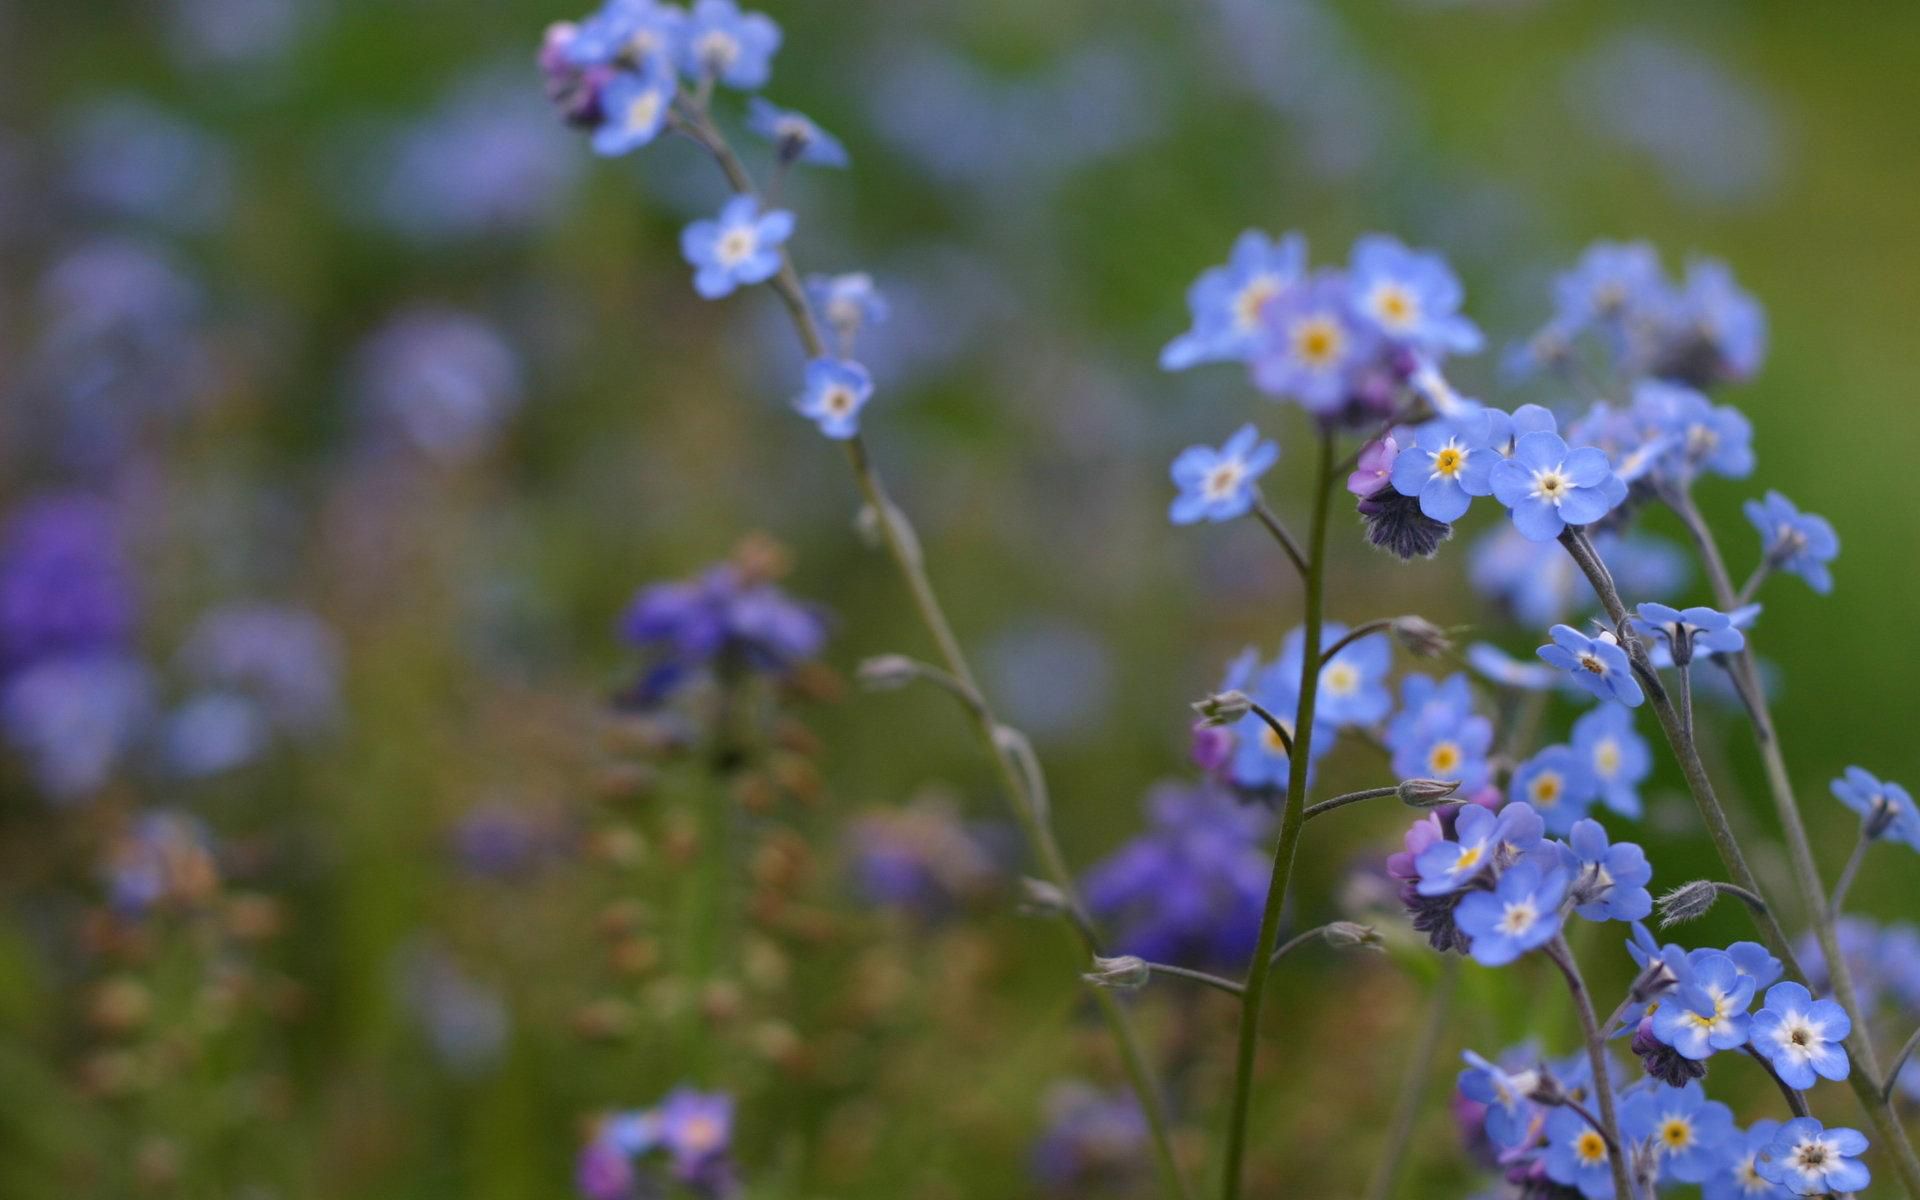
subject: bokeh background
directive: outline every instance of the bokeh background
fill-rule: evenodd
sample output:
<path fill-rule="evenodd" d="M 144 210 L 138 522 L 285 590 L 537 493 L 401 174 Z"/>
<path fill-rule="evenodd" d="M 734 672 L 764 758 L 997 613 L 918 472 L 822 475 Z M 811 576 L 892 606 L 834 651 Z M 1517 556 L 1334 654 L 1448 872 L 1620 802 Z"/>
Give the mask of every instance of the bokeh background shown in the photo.
<path fill-rule="evenodd" d="M 0 1191 L 9 1196 L 563 1197 L 586 1119 L 694 1079 L 739 1093 L 742 1168 L 758 1196 L 983 1198 L 1040 1193 L 1031 1165 L 1056 1084 L 1118 1080 L 1049 933 L 998 892 L 939 922 L 874 909 L 848 881 L 849 822 L 935 794 L 974 821 L 1002 820 L 993 781 L 964 724 L 939 696 L 816 688 L 797 704 L 811 733 L 735 864 L 807 918 L 746 925 L 739 960 L 696 988 L 672 969 L 687 828 L 677 782 L 635 783 L 631 738 L 607 709 L 638 668 L 616 625 L 637 586 L 692 574 L 758 531 L 791 553 L 786 588 L 834 613 L 827 668 L 925 644 L 897 580 L 852 531 L 856 498 L 840 457 L 786 409 L 799 355 L 769 296 L 694 299 L 676 230 L 718 203 L 718 177 L 684 145 L 602 162 L 547 110 L 531 60 L 544 24 L 580 14 L 536 0 L 103 0 L 58 4 L 0 4 L 0 497 L 15 514 L 52 491 L 104 498 L 138 581 L 131 643 L 171 705 L 192 699 L 192 633 L 223 605 L 269 602 L 313 616 L 328 712 L 229 768 L 155 780 L 130 771 L 78 803 L 50 804 L 26 756 L 9 759 L 0 809 Z M 1463 389 L 1496 403 L 1570 398 L 1501 381 L 1498 350 L 1545 319 L 1551 277 L 1594 238 L 1648 238 L 1675 268 L 1695 250 L 1724 258 L 1769 311 L 1773 347 L 1760 377 L 1726 396 L 1753 417 L 1759 472 L 1703 493 L 1741 575 L 1757 551 L 1738 503 L 1773 486 L 1835 521 L 1844 542 L 1832 597 L 1776 581 L 1764 621 L 1784 736 L 1830 876 L 1853 836 L 1824 782 L 1848 763 L 1913 780 L 1911 622 L 1900 595 L 1920 534 L 1905 467 L 1919 451 L 1912 131 L 1920 9 L 1885 5 L 1838 20 L 1820 5 L 1093 0 L 767 0 L 788 37 L 768 93 L 840 134 L 856 166 L 791 181 L 804 267 L 873 271 L 896 308 L 867 355 L 881 386 L 866 427 L 990 689 L 1047 761 L 1068 857 L 1087 865 L 1137 830 L 1149 786 L 1186 774 L 1186 707 L 1245 643 L 1271 650 L 1298 618 L 1298 587 L 1255 527 L 1171 529 L 1166 462 L 1252 418 L 1283 444 L 1275 505 L 1301 507 L 1307 430 L 1228 369 L 1164 376 L 1157 350 L 1185 325 L 1184 288 L 1245 227 L 1305 230 L 1322 262 L 1374 229 L 1447 253 L 1496 349 L 1456 367 Z M 1397 1092 L 1432 960 L 1317 954 L 1279 977 L 1254 1144 L 1255 1180 L 1318 1196 L 1359 1195 Z M 136 954 L 148 1015 L 118 1011 L 88 925 L 104 830 L 155 803 L 192 810 L 220 832 L 229 887 L 268 906 L 270 931 L 178 929 Z M 1336 524 L 1335 612 L 1352 620 L 1412 611 L 1530 648 L 1465 582 L 1466 544 L 1492 518 L 1480 513 L 1434 563 L 1400 567 Z M 1152 995 L 1139 1008 L 1190 1100 L 1183 1137 L 1206 1158 L 1232 1017 L 1205 997 Z M 1536 997 L 1545 973 L 1467 969 L 1446 1049 L 1537 1039 L 1570 1049 L 1571 1018 Z M 1352 868 L 1394 846 L 1403 815 L 1359 810 L 1314 834 L 1297 886 L 1302 918 L 1337 917 Z M 1711 871 L 1712 855 L 1664 765 L 1642 829 L 1662 885 Z M 1403 1195 L 1467 1195 L 1475 1184 L 1445 1110 L 1444 1065 L 1417 1132 Z M 1733 737 L 1719 765 L 1745 825 L 1770 843 L 1774 826 L 1747 742 Z M 1862 910 L 1912 917 L 1920 891 L 1891 848 L 1855 892 Z M 1584 945 L 1604 991 L 1625 982 L 1627 961 L 1599 931 Z M 1372 783 L 1366 752 L 1344 746 L 1322 777 Z M 512 848 L 507 870 L 472 849 L 491 835 Z M 1740 935 L 1722 912 L 1699 940 Z"/>

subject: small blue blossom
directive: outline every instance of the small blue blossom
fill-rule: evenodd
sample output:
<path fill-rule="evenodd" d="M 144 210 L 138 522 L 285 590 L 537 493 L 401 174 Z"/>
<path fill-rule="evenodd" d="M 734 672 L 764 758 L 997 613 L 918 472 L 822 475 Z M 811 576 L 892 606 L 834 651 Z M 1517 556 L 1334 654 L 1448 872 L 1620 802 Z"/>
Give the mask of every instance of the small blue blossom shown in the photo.
<path fill-rule="evenodd" d="M 1628 708 L 1612 705 L 1599 705 L 1574 722 L 1572 729 L 1572 746 L 1596 781 L 1601 802 L 1622 816 L 1639 817 L 1642 807 L 1638 788 L 1652 770 L 1652 758 L 1647 742 L 1635 732 L 1633 716 Z"/>
<path fill-rule="evenodd" d="M 1780 1122 L 1759 1119 L 1743 1133 L 1737 1133 L 1729 1144 L 1729 1154 L 1716 1172 L 1708 1177 L 1703 1186 L 1703 1200 L 1789 1200 L 1794 1193 L 1761 1177 L 1756 1168 L 1757 1157 L 1775 1138 Z"/>
<path fill-rule="evenodd" d="M 1561 852 L 1564 864 L 1573 874 L 1572 895 L 1576 911 L 1584 918 L 1595 921 L 1616 920 L 1632 922 L 1644 919 L 1652 910 L 1652 899 L 1647 887 L 1653 872 L 1640 845 L 1625 842 L 1610 844 L 1604 828 L 1595 820 L 1583 819 L 1575 822 Z"/>
<path fill-rule="evenodd" d="M 730 294 L 737 286 L 761 283 L 778 273 L 781 263 L 780 249 L 795 228 L 792 214 L 779 209 L 762 213 L 756 197 L 738 195 L 727 202 L 716 219 L 702 219 L 687 226 L 682 235 L 682 248 L 685 259 L 696 268 L 695 289 L 705 299 L 716 299 Z"/>
<path fill-rule="evenodd" d="M 1842 778 L 1833 780 L 1830 786 L 1833 796 L 1862 817 L 1862 825 L 1876 836 L 1892 835 L 1920 850 L 1920 814 L 1907 790 L 1897 784 L 1882 781 L 1860 767 L 1847 767 Z"/>
<path fill-rule="evenodd" d="M 1484 343 L 1479 329 L 1459 312 L 1464 290 L 1445 260 L 1437 253 L 1413 251 L 1391 236 L 1371 235 L 1356 240 L 1350 259 L 1349 284 L 1353 308 L 1385 338 L 1428 355 L 1475 354 Z"/>
<path fill-rule="evenodd" d="M 1597 638 L 1589 637 L 1566 625 L 1555 625 L 1550 631 L 1552 644 L 1540 647 L 1537 652 L 1542 660 L 1569 673 L 1586 690 L 1602 700 L 1616 700 L 1630 707 L 1636 707 L 1645 701 L 1642 689 L 1635 678 L 1626 653 L 1611 634 L 1603 633 Z"/>
<path fill-rule="evenodd" d="M 1571 881 L 1567 872 L 1558 866 L 1544 870 L 1534 861 L 1525 858 L 1505 871 L 1492 891 L 1473 891 L 1461 900 L 1454 916 L 1457 927 L 1471 938 L 1470 955 L 1484 966 L 1502 966 L 1545 944 L 1557 934 L 1562 924 L 1561 907 Z"/>
<path fill-rule="evenodd" d="M 1640 242 L 1626 244 L 1599 242 L 1588 247 L 1575 267 L 1555 280 L 1556 319 L 1573 328 L 1596 321 L 1621 322 L 1630 314 L 1658 308 L 1666 303 L 1666 284 L 1657 253 L 1650 245 Z"/>
<path fill-rule="evenodd" d="M 591 142 L 593 150 L 602 156 L 617 157 L 653 142 L 665 126 L 678 82 L 668 70 L 650 70 L 642 73 L 622 71 L 616 74 L 603 88 L 600 99 L 605 119 L 592 131 Z"/>
<path fill-rule="evenodd" d="M 1032 1151 L 1032 1172 L 1050 1195 L 1103 1195 L 1119 1181 L 1137 1178 L 1146 1167 L 1151 1129 L 1135 1095 L 1124 1088 L 1109 1092 L 1070 1082 L 1050 1088 L 1044 1102 L 1049 1124 Z"/>
<path fill-rule="evenodd" d="M 1549 833 L 1566 834 L 1579 822 L 1598 795 L 1598 785 L 1582 758 L 1568 745 L 1555 745 L 1544 748 L 1515 770 L 1509 783 L 1508 794 L 1511 802 L 1531 805 L 1541 816 Z"/>
<path fill-rule="evenodd" d="M 1198 445 L 1187 448 L 1175 459 L 1170 473 L 1180 492 L 1171 505 L 1170 520 L 1179 526 L 1204 521 L 1218 522 L 1236 519 L 1252 509 L 1258 496 L 1256 481 L 1279 460 L 1279 448 L 1274 442 L 1261 439 L 1255 426 L 1246 424 L 1233 434 L 1219 449 Z"/>
<path fill-rule="evenodd" d="M 1832 579 L 1828 564 L 1837 556 L 1841 545 L 1832 525 L 1820 516 L 1801 513 L 1793 503 L 1776 491 L 1769 491 L 1763 501 L 1748 501 L 1744 507 L 1745 514 L 1762 536 L 1764 553 L 1774 567 L 1800 576 L 1818 593 L 1824 595 L 1832 591 Z"/>
<path fill-rule="evenodd" d="M 859 414 L 871 397 L 873 385 L 867 369 L 857 362 L 828 358 L 811 360 L 806 369 L 804 391 L 792 402 L 795 410 L 817 424 L 823 435 L 842 441 L 856 436 L 859 431 Z"/>
<path fill-rule="evenodd" d="M 867 273 L 852 272 L 832 276 L 816 274 L 808 277 L 805 285 L 810 303 L 823 319 L 840 337 L 846 346 L 864 328 L 884 323 L 890 313 L 890 306 Z"/>
<path fill-rule="evenodd" d="M 1491 491 L 1500 502 L 1511 510 L 1515 527 L 1530 540 L 1547 541 L 1556 538 L 1566 527 L 1588 525 L 1606 515 L 1625 495 L 1625 487 L 1614 473 L 1605 453 L 1589 446 L 1572 451 L 1556 433 L 1534 432 L 1517 437 L 1511 457 L 1495 465 L 1491 474 Z"/>
<path fill-rule="evenodd" d="M 680 41 L 683 71 L 692 79 L 713 78 L 728 86 L 749 91 L 763 87 L 770 75 L 771 61 L 781 42 L 781 30 L 771 18 L 759 13 L 743 13 L 734 0 L 696 0 Z"/>
<path fill-rule="evenodd" d="M 1638 605 L 1638 616 L 1628 622 L 1635 632 L 1664 642 L 1674 663 L 1681 666 L 1689 663 L 1697 651 L 1711 654 L 1734 653 L 1745 647 L 1745 637 L 1731 616 L 1708 607 L 1699 606 L 1678 610 L 1663 604 L 1649 602 Z"/>
<path fill-rule="evenodd" d="M 1250 712 L 1235 726 L 1235 742 L 1229 769 L 1229 779 L 1237 788 L 1264 793 L 1284 793 L 1290 781 L 1290 757 L 1275 731 L 1259 715 Z M 1260 669 L 1244 690 L 1278 720 L 1291 738 L 1295 734 L 1294 719 L 1298 705 L 1298 670 L 1287 671 L 1279 662 Z M 1330 749 L 1337 730 L 1317 713 L 1309 750 L 1309 769 Z"/>
<path fill-rule="evenodd" d="M 1780 960 L 1774 956 L 1760 943 L 1749 941 L 1731 943 L 1724 952 L 1733 962 L 1737 973 L 1754 981 L 1756 994 L 1781 978 L 1783 974 L 1783 966 Z M 1712 951 L 1695 951 L 1701 955 Z"/>
<path fill-rule="evenodd" d="M 1453 839 L 1436 840 L 1419 852 L 1414 864 L 1419 878 L 1418 895 L 1435 896 L 1456 892 L 1475 880 L 1498 869 L 1541 845 L 1545 823 L 1527 804 L 1508 804 L 1497 814 L 1477 804 L 1464 805 L 1457 814 Z"/>
<path fill-rule="evenodd" d="M 1759 369 L 1767 349 L 1767 326 L 1764 310 L 1754 298 L 1738 286 L 1726 264 L 1713 260 L 1697 259 L 1689 263 L 1682 291 L 1670 308 L 1669 321 L 1675 328 L 1679 351 L 1669 366 L 1681 368 L 1700 384 L 1750 379 Z"/>
<path fill-rule="evenodd" d="M 1814 1118 L 1796 1118 L 1781 1125 L 1770 1143 L 1756 1156 L 1755 1169 L 1762 1178 L 1781 1185 L 1796 1195 L 1813 1196 L 1862 1192 L 1871 1181 L 1870 1171 L 1857 1157 L 1868 1150 L 1868 1139 L 1858 1131 L 1848 1128 L 1826 1128 Z"/>
<path fill-rule="evenodd" d="M 1517 659 L 1490 643 L 1478 642 L 1468 646 L 1465 651 L 1465 659 L 1475 672 L 1487 679 L 1503 686 L 1526 691 L 1542 691 L 1555 687 L 1561 680 L 1560 674 L 1538 663 L 1530 663 Z"/>
<path fill-rule="evenodd" d="M 1227 264 L 1204 272 L 1189 291 L 1188 301 L 1192 316 L 1192 328 L 1167 345 L 1160 359 L 1164 370 L 1182 370 L 1206 362 L 1250 359 L 1262 338 L 1264 310 L 1271 301 L 1299 282 L 1306 270 L 1307 250 L 1303 237 L 1293 233 L 1276 240 L 1259 231 L 1248 230 L 1236 242 Z"/>
<path fill-rule="evenodd" d="M 1401 447 L 1393 465 L 1389 482 L 1401 495 L 1418 498 L 1422 513 L 1435 520 L 1452 523 L 1466 514 L 1472 498 L 1491 494 L 1490 477 L 1494 464 L 1502 459 L 1491 447 L 1490 421 L 1484 412 L 1460 419 L 1429 422 L 1415 431 L 1412 445 Z"/>
<path fill-rule="evenodd" d="M 1556 1107 L 1548 1113 L 1545 1125 L 1544 1167 L 1547 1177 L 1556 1183 L 1576 1189 L 1587 1200 L 1607 1200 L 1615 1195 L 1606 1139 L 1586 1118 L 1566 1107 Z"/>
<path fill-rule="evenodd" d="M 1338 411 L 1346 400 L 1353 371 L 1373 353 L 1373 334 L 1356 320 L 1349 302 L 1346 280 L 1336 272 L 1322 272 L 1277 296 L 1264 310 L 1266 335 L 1252 368 L 1255 384 L 1270 394 L 1292 397 L 1311 413 L 1327 415 Z"/>
<path fill-rule="evenodd" d="M 1632 419 L 1641 427 L 1646 442 L 1655 446 L 1655 452 L 1649 456 L 1665 473 L 1684 483 L 1703 471 L 1731 478 L 1746 478 L 1754 468 L 1751 422 L 1732 406 L 1716 406 L 1694 389 L 1659 380 L 1642 380 L 1635 388 Z"/>
<path fill-rule="evenodd" d="M 1710 1177 L 1720 1166 L 1738 1134 L 1728 1106 L 1708 1099 L 1697 1079 L 1680 1088 L 1658 1087 L 1640 1090 L 1627 1097 L 1620 1111 L 1621 1134 L 1626 1139 L 1645 1142 L 1650 1145 L 1661 1179 L 1698 1184 Z"/>
<path fill-rule="evenodd" d="M 1768 989 L 1763 1007 L 1753 1015 L 1749 1036 L 1754 1049 L 1769 1060 L 1779 1078 L 1793 1088 L 1803 1090 L 1813 1087 L 1817 1077 L 1838 1081 L 1847 1078 L 1850 1064 L 1843 1043 L 1852 1030 L 1851 1018 L 1837 1002 L 1827 999 L 1815 1001 L 1806 987 L 1795 982 L 1781 982 Z"/>
<path fill-rule="evenodd" d="M 1433 778 L 1460 781 L 1462 793 L 1471 794 L 1485 785 L 1489 774 L 1488 756 L 1493 744 L 1493 723 L 1473 712 L 1470 689 L 1465 676 L 1459 673 L 1438 684 L 1427 676 L 1412 674 L 1403 680 L 1402 707 L 1389 724 L 1384 738 L 1393 756 L 1392 766 L 1397 778 Z"/>
<path fill-rule="evenodd" d="M 781 161 L 787 163 L 801 163 L 840 168 L 848 167 L 850 158 L 843 144 L 802 113 L 781 108 L 758 96 L 749 99 L 747 125 L 752 132 L 773 144 Z"/>
<path fill-rule="evenodd" d="M 1371 634 L 1347 645 L 1322 665 L 1318 685 L 1315 719 L 1335 727 L 1370 726 L 1386 717 L 1393 709 L 1392 693 L 1386 679 L 1392 668 L 1392 645 L 1386 634 Z M 1294 629 L 1283 642 L 1281 654 L 1274 669 L 1283 676 L 1298 679 L 1303 663 L 1304 629 Z M 1347 635 L 1347 627 L 1337 622 L 1327 622 L 1322 629 L 1323 651 Z"/>
<path fill-rule="evenodd" d="M 1509 1072 L 1469 1049 L 1461 1055 L 1468 1066 L 1458 1075 L 1458 1089 L 1469 1098 L 1488 1107 L 1484 1130 L 1496 1146 L 1506 1149 L 1518 1147 L 1527 1141 L 1533 1132 L 1535 1106 L 1529 1097 L 1539 1082 L 1539 1072 L 1531 1069 Z"/>
<path fill-rule="evenodd" d="M 613 66 L 625 60 L 651 73 L 661 69 L 670 77 L 684 36 L 687 15 L 683 9 L 653 0 L 611 0 L 601 10 L 578 23 L 564 43 L 564 58 L 575 67 Z"/>
<path fill-rule="evenodd" d="M 1652 1031 L 1656 1038 L 1690 1060 L 1701 1061 L 1716 1051 L 1736 1048 L 1747 1042 L 1750 1020 L 1747 1011 L 1755 991 L 1755 979 L 1740 973 L 1729 956 L 1717 950 L 1689 954 L 1687 975 L 1654 1013 Z"/>

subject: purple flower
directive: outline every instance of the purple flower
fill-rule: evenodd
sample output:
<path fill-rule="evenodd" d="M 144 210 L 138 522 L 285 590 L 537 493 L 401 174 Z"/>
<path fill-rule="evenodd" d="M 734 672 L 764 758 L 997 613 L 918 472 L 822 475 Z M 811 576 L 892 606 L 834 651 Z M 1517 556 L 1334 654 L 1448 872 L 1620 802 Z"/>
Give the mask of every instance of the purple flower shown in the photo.
<path fill-rule="evenodd" d="M 1004 880 L 990 830 L 962 823 L 950 805 L 934 801 L 915 801 L 901 808 L 877 810 L 857 818 L 850 827 L 851 874 L 864 899 L 876 905 L 904 910 L 925 918 L 941 917 L 991 892 Z"/>
<path fill-rule="evenodd" d="M 1125 1090 L 1108 1093 L 1083 1085 L 1058 1085 L 1047 1096 L 1048 1127 L 1033 1150 L 1033 1173 L 1048 1190 L 1104 1194 L 1139 1177 L 1147 1163 L 1148 1125 L 1135 1097 Z"/>
<path fill-rule="evenodd" d="M 1515 527 L 1533 542 L 1555 539 L 1568 526 L 1584 526 L 1600 519 L 1624 498 L 1625 491 L 1603 452 L 1590 446 L 1572 451 L 1558 434 L 1543 431 L 1524 434 L 1515 440 L 1513 456 L 1494 465 L 1490 478 L 1492 493 L 1511 510 Z"/>
<path fill-rule="evenodd" d="M 91 654 L 46 658 L 8 679 L 0 693 L 0 729 L 9 744 L 26 759 L 35 781 L 54 803 L 71 804 L 88 798 L 102 789 L 147 727 L 154 711 L 154 685 L 149 671 L 137 661 L 119 655 Z"/>
<path fill-rule="evenodd" d="M 1538 649 L 1537 654 L 1544 661 L 1567 672 L 1586 690 L 1602 700 L 1616 700 L 1630 707 L 1636 707 L 1644 702 L 1644 694 L 1633 673 L 1626 653 L 1611 634 L 1603 633 L 1597 638 L 1589 637 L 1566 625 L 1554 625 L 1550 631 L 1553 642 Z"/>
<path fill-rule="evenodd" d="M 682 251 L 688 263 L 696 268 L 695 289 L 703 298 L 716 299 L 729 294 L 739 286 L 761 283 L 775 276 L 782 263 L 780 249 L 794 229 L 794 217 L 782 209 L 762 213 L 757 197 L 737 195 L 728 201 L 715 219 L 694 221 L 682 233 Z M 710 0 L 714 3 L 730 4 L 730 0 Z"/>
<path fill-rule="evenodd" d="M 726 1093 L 704 1093 L 680 1087 L 667 1095 L 656 1111 L 657 1133 L 660 1144 L 669 1154 L 676 1177 L 692 1182 L 708 1178 L 714 1166 L 728 1154 L 732 1136 L 734 1100 Z"/>
<path fill-rule="evenodd" d="M 859 433 L 859 414 L 871 397 L 873 389 L 871 376 L 865 367 L 856 362 L 830 358 L 816 358 L 807 364 L 804 391 L 792 402 L 795 411 L 815 422 L 824 436 L 837 440 L 851 439 Z"/>
<path fill-rule="evenodd" d="M 1180 492 L 1171 505 L 1170 518 L 1175 525 L 1185 525 L 1204 520 L 1218 522 L 1236 519 L 1251 510 L 1258 496 L 1257 480 L 1278 461 L 1280 450 L 1274 442 L 1260 439 L 1256 426 L 1247 423 L 1234 433 L 1218 450 L 1202 445 L 1190 446 L 1175 459 L 1170 473 Z"/>
<path fill-rule="evenodd" d="M 1395 437 L 1389 434 L 1366 443 L 1357 458 L 1355 470 L 1350 474 L 1345 485 L 1351 494 L 1364 499 L 1371 496 L 1390 484 L 1391 477 L 1399 452 L 1399 447 Z"/>
<path fill-rule="evenodd" d="M 356 349 L 351 382 L 381 434 L 394 435 L 429 458 L 451 463 L 472 460 L 494 444 L 524 395 L 523 366 L 518 352 L 491 322 L 461 310 L 428 306 L 406 309 L 389 318 Z"/>
<path fill-rule="evenodd" d="M 731 563 L 712 568 L 695 580 L 648 586 L 637 595 L 623 619 L 622 634 L 631 645 L 653 652 L 654 664 L 631 698 L 639 707 L 654 707 L 685 686 L 691 678 L 718 668 L 745 669 L 778 675 L 818 653 L 826 638 L 826 618 L 817 608 L 796 602 L 775 586 Z"/>
<path fill-rule="evenodd" d="M 25 503 L 9 520 L 0 549 L 0 674 L 51 656 L 108 652 L 126 647 L 131 638 L 137 612 L 132 573 L 121 551 L 117 518 L 105 501 L 79 494 L 46 494 Z"/>

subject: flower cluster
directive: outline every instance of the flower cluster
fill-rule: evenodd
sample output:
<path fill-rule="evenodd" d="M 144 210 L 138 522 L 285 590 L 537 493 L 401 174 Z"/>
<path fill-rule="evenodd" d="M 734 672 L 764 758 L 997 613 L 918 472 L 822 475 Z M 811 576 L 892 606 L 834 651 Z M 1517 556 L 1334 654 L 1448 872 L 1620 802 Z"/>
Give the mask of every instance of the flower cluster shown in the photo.
<path fill-rule="evenodd" d="M 586 1200 L 632 1200 L 657 1193 L 667 1177 L 692 1195 L 720 1200 L 741 1193 L 731 1153 L 734 1102 L 730 1095 L 680 1088 L 670 1093 L 654 1108 L 617 1113 L 605 1117 L 580 1153 L 576 1168 L 576 1184 Z M 653 1174 L 656 1166 L 664 1168 L 664 1175 Z"/>

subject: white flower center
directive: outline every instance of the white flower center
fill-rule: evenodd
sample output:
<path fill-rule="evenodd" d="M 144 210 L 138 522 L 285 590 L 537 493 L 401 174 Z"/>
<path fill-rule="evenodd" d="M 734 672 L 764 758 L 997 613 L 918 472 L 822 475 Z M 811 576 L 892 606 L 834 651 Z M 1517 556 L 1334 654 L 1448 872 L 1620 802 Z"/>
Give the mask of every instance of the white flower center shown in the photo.
<path fill-rule="evenodd" d="M 1536 499 L 1543 500 L 1557 507 L 1574 488 L 1573 482 L 1561 466 L 1538 469 L 1534 474 L 1531 496 Z"/>
<path fill-rule="evenodd" d="M 625 111 L 625 125 L 629 131 L 637 132 L 651 127 L 657 119 L 662 105 L 662 97 L 660 91 L 649 89 L 631 101 Z"/>
<path fill-rule="evenodd" d="M 1203 491 L 1209 500 L 1220 500 L 1230 497 L 1239 488 L 1245 473 L 1241 463 L 1231 460 L 1219 464 L 1209 472 L 1203 484 Z"/>
<path fill-rule="evenodd" d="M 733 35 L 722 30 L 711 30 L 701 36 L 697 43 L 697 54 L 700 62 L 712 71 L 721 72 L 732 66 L 741 54 L 741 46 Z"/>
<path fill-rule="evenodd" d="M 857 403 L 855 393 L 850 389 L 842 385 L 832 385 L 825 390 L 821 402 L 822 408 L 832 416 L 843 416 L 853 411 Z"/>
<path fill-rule="evenodd" d="M 1607 738 L 1595 745 L 1593 752 L 1593 763 L 1596 773 L 1605 778 L 1612 778 L 1619 770 L 1622 764 L 1622 755 L 1619 743 L 1615 739 Z"/>
<path fill-rule="evenodd" d="M 813 140 L 813 126 L 809 120 L 796 114 L 787 114 L 780 117 L 775 123 L 776 140 L 796 142 L 807 142 Z"/>
<path fill-rule="evenodd" d="M 1531 898 L 1507 903 L 1498 926 L 1503 933 L 1511 937 L 1521 937 L 1536 924 L 1540 915 Z"/>
<path fill-rule="evenodd" d="M 719 241 L 716 253 L 722 264 L 728 266 L 736 266 L 753 256 L 758 248 L 758 235 L 751 226 L 739 226 L 725 231 Z"/>
<path fill-rule="evenodd" d="M 1343 697 L 1353 694 L 1358 688 L 1360 681 L 1359 673 L 1349 664 L 1337 662 L 1329 666 L 1323 678 L 1323 686 L 1330 695 Z"/>
<path fill-rule="evenodd" d="M 1255 328 L 1267 303 L 1280 293 L 1281 287 L 1279 278 L 1270 274 L 1260 274 L 1249 280 L 1234 297 L 1231 305 L 1236 328 L 1243 333 Z"/>

